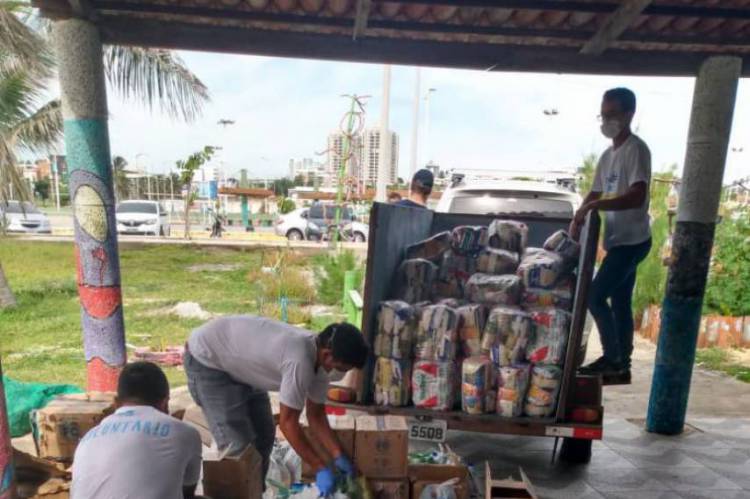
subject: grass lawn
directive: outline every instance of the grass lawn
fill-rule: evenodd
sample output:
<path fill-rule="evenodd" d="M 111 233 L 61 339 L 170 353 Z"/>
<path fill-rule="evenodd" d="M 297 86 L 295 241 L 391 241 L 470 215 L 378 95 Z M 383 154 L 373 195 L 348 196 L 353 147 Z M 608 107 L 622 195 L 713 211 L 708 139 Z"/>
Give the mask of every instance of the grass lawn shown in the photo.
<path fill-rule="evenodd" d="M 701 349 L 697 350 L 696 363 L 705 368 L 725 373 L 730 376 L 734 377 L 743 382 L 750 383 L 750 365 L 740 363 L 735 360 L 729 351 L 716 348 L 709 348 L 707 349 Z"/>
<path fill-rule="evenodd" d="M 183 344 L 192 329 L 204 322 L 200 319 L 179 317 L 168 310 L 179 302 L 197 302 L 206 311 L 214 314 L 253 313 L 279 318 L 280 314 L 277 298 L 282 290 L 290 298 L 289 321 L 298 324 L 312 321 L 306 304 L 314 303 L 315 291 L 310 284 L 309 271 L 310 258 L 269 250 L 216 248 L 148 245 L 150 246 L 121 248 L 120 255 L 127 344 L 154 347 Z M 22 381 L 39 381 L 85 385 L 85 367 L 80 326 L 80 310 L 75 279 L 76 272 L 72 243 L 33 242 L 2 238 L 0 242 L 0 260 L 19 304 L 18 308 L 0 312 L 1 351 L 4 374 Z M 186 382 L 181 368 L 166 368 L 171 383 L 176 386 Z M 261 267 L 277 264 L 283 254 L 282 276 L 261 271 Z M 230 266 L 230 270 L 206 266 Z"/>

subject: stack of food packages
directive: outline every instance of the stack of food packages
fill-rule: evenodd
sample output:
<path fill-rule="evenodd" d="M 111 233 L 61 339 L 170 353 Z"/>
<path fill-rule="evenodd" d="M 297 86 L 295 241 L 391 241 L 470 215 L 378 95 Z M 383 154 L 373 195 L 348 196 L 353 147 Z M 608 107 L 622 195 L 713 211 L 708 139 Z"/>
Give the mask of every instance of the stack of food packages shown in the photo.
<path fill-rule="evenodd" d="M 554 413 L 565 359 L 575 284 L 574 274 L 581 246 L 562 230 L 554 233 L 545 242 L 543 248 L 527 248 L 528 227 L 519 221 L 495 220 L 488 226 L 460 226 L 409 247 L 397 273 L 396 300 L 381 302 L 374 348 L 377 359 L 375 367 L 375 402 L 380 405 L 404 406 L 412 403 L 419 408 L 451 411 L 459 402 L 463 411 L 470 414 L 496 413 L 503 417 L 533 416 L 546 417 Z"/>

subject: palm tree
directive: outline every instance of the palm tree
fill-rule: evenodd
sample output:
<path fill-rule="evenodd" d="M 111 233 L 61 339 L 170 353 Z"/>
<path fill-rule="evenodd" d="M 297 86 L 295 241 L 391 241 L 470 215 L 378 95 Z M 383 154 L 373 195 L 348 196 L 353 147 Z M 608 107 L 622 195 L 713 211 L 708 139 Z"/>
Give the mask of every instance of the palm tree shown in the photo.
<path fill-rule="evenodd" d="M 128 164 L 126 160 L 121 156 L 115 156 L 112 162 L 113 172 L 113 176 L 115 195 L 118 202 L 127 199 L 130 194 L 130 185 L 127 176 L 126 168 Z"/>
<path fill-rule="evenodd" d="M 7 204 L 11 191 L 21 200 L 31 200 L 31 195 L 18 170 L 16 156 L 18 152 L 40 153 L 48 150 L 59 142 L 62 133 L 62 119 L 59 100 L 42 101 L 47 85 L 54 74 L 54 58 L 47 39 L 45 26 L 34 18 L 29 5 L 23 2 L 3 1 L 0 5 L 0 203 Z M 107 46 L 104 50 L 104 63 L 107 80 L 117 93 L 124 98 L 139 101 L 152 110 L 157 104 L 161 110 L 172 117 L 190 121 L 196 118 L 209 98 L 207 88 L 184 64 L 178 56 L 165 50 Z M 16 304 L 0 265 L 0 309 Z"/>

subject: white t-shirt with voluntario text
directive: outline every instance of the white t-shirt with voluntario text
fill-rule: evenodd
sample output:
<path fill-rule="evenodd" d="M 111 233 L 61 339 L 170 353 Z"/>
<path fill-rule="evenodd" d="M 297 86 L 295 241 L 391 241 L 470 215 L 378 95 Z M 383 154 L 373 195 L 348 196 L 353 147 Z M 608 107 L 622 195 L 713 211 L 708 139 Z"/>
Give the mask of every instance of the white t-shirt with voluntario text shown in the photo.
<path fill-rule="evenodd" d="M 593 180 L 592 191 L 601 193 L 601 199 L 611 199 L 625 194 L 630 187 L 639 182 L 646 182 L 646 199 L 640 207 L 626 210 L 610 211 L 603 211 L 605 219 L 604 248 L 608 250 L 616 246 L 633 245 L 644 242 L 651 237 L 649 213 L 649 189 L 651 177 L 651 153 L 645 142 L 636 135 L 632 135 L 616 149 L 611 145 L 600 157 Z"/>
<path fill-rule="evenodd" d="M 183 486 L 197 485 L 200 476 L 202 443 L 197 430 L 180 421 L 149 406 L 124 406 L 103 420 L 83 437 L 76 450 L 74 457 L 71 499 L 183 499 Z"/>
<path fill-rule="evenodd" d="M 306 330 L 281 322 L 261 317 L 248 315 L 235 315 L 214 319 L 194 330 L 188 341 L 189 353 L 203 365 L 225 372 L 236 381 L 264 391 L 279 391 L 279 402 L 293 409 L 302 410 L 307 398 L 317 403 L 325 403 L 328 389 L 328 379 L 326 371 L 321 368 L 316 369 L 317 351 L 316 336 Z"/>

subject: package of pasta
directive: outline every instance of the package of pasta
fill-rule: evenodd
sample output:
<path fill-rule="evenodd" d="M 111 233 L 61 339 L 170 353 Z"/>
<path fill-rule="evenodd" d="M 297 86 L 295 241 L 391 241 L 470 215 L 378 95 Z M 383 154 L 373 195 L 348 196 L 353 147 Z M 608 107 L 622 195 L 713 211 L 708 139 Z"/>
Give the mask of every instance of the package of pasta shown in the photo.
<path fill-rule="evenodd" d="M 496 411 L 498 415 L 505 417 L 518 417 L 523 414 L 524 404 L 529 386 L 531 366 L 527 364 L 519 364 L 517 365 L 500 367 L 498 371 L 498 384 L 496 406 Z"/>
<path fill-rule="evenodd" d="M 478 272 L 490 274 L 515 274 L 519 263 L 518 253 L 511 252 L 506 250 L 491 248 L 485 248 L 479 251 L 476 261 L 476 268 Z"/>
<path fill-rule="evenodd" d="M 421 360 L 414 363 L 412 378 L 412 399 L 415 407 L 443 411 L 452 409 L 454 404 L 454 396 L 457 379 L 456 378 L 455 363 L 451 361 Z"/>
<path fill-rule="evenodd" d="M 486 308 L 479 304 L 469 304 L 456 308 L 456 312 L 459 320 L 458 333 L 462 353 L 464 357 L 469 357 L 481 354 L 481 343 L 482 333 L 485 327 L 487 312 Z"/>
<path fill-rule="evenodd" d="M 487 246 L 498 249 L 503 249 L 515 253 L 522 254 L 526 248 L 528 236 L 528 227 L 522 222 L 506 220 L 495 220 L 488 226 L 487 237 Z"/>
<path fill-rule="evenodd" d="M 545 250 L 551 251 L 561 256 L 563 260 L 566 270 L 573 270 L 577 265 L 580 252 L 580 244 L 569 235 L 569 233 L 561 229 L 552 234 L 545 242 L 543 246 Z"/>
<path fill-rule="evenodd" d="M 487 399 L 487 393 L 493 389 L 495 384 L 493 367 L 489 358 L 482 356 L 477 356 L 464 359 L 462 365 L 461 402 L 463 411 L 469 414 L 480 414 L 488 412 Z"/>
<path fill-rule="evenodd" d="M 423 259 L 438 262 L 444 252 L 450 249 L 451 243 L 451 231 L 445 231 L 437 234 L 427 239 L 410 246 L 406 247 L 406 259 Z"/>
<path fill-rule="evenodd" d="M 377 405 L 390 406 L 404 406 L 409 404 L 410 400 L 410 394 L 412 365 L 410 360 L 391 359 L 379 356 L 376 360 L 374 374 L 374 398 Z"/>
<path fill-rule="evenodd" d="M 456 226 L 452 232 L 452 241 L 451 245 L 454 251 L 460 254 L 469 255 L 476 255 L 486 245 L 488 228 L 485 226 Z"/>
<path fill-rule="evenodd" d="M 555 308 L 546 308 L 530 312 L 533 328 L 533 338 L 526 352 L 527 360 L 535 364 L 562 365 L 565 359 L 567 343 L 571 321 L 571 314 L 567 311 Z"/>
<path fill-rule="evenodd" d="M 555 412 L 557 397 L 561 383 L 562 373 L 561 369 L 557 366 L 535 365 L 532 370 L 531 380 L 524 408 L 524 412 L 529 416 L 538 417 L 549 417 Z"/>
<path fill-rule="evenodd" d="M 381 302 L 378 313 L 378 328 L 374 343 L 374 355 L 399 359 L 411 359 L 416 334 L 417 318 L 414 307 L 405 302 L 397 300 Z"/>
<path fill-rule="evenodd" d="M 530 255 L 524 256 L 518 267 L 517 274 L 520 278 L 524 287 L 529 288 L 553 288 L 564 273 L 564 264 L 562 258 L 558 254 L 545 250 L 542 252 L 536 252 Z"/>
<path fill-rule="evenodd" d="M 568 311 L 572 310 L 574 295 L 574 281 L 571 279 L 565 279 L 554 287 L 550 289 L 540 288 L 524 288 L 522 292 L 521 304 L 524 308 L 528 309 L 552 307 L 563 309 Z"/>
<path fill-rule="evenodd" d="M 498 305 L 515 305 L 519 304 L 521 291 L 521 282 L 518 276 L 510 274 L 502 275 L 496 275 L 481 273 L 475 273 L 468 281 L 466 287 L 467 300 L 476 303 L 481 303 L 489 306 Z"/>
<path fill-rule="evenodd" d="M 398 269 L 397 274 L 398 289 L 397 296 L 399 299 L 411 304 L 430 299 L 434 282 L 438 273 L 438 267 L 433 263 L 425 259 L 409 259 L 402 262 Z"/>
<path fill-rule="evenodd" d="M 453 308 L 442 305 L 431 305 L 423 308 L 417 331 L 415 354 L 416 358 L 422 360 L 432 360 L 451 361 L 455 359 L 459 347 L 458 336 L 458 315 Z"/>
<path fill-rule="evenodd" d="M 505 366 L 523 362 L 526 355 L 526 349 L 532 337 L 532 325 L 530 315 L 516 307 L 496 307 L 490 311 L 484 331 L 482 343 L 482 350 L 489 353 L 494 363 L 499 366 Z"/>

